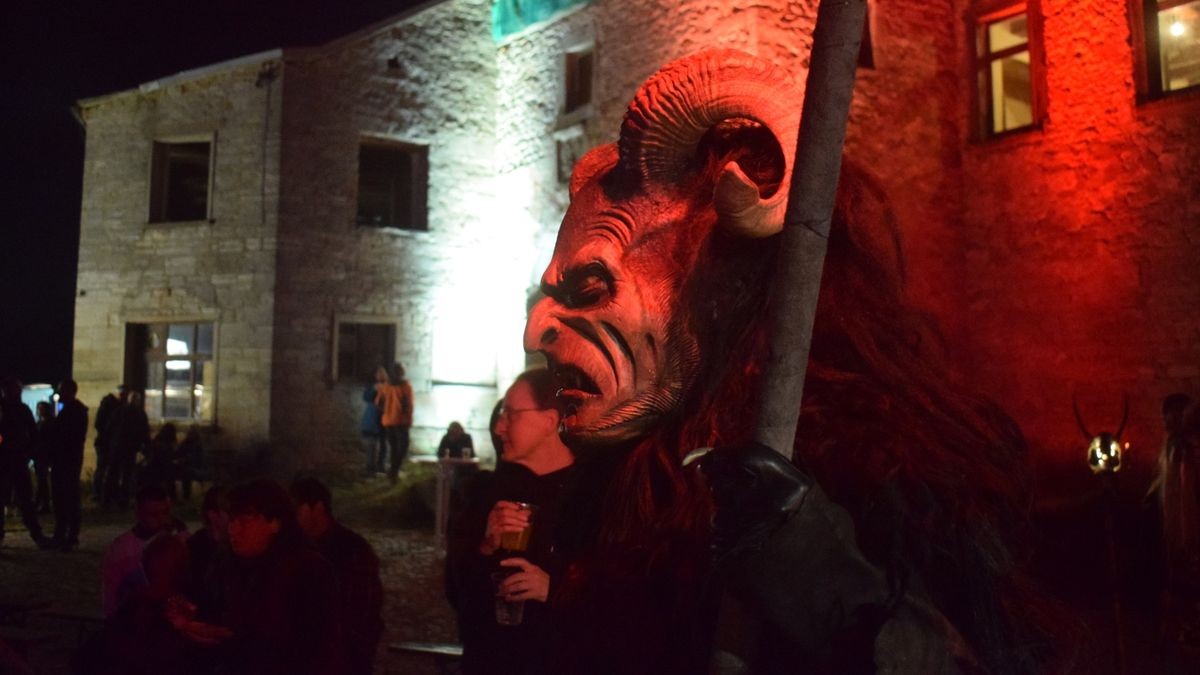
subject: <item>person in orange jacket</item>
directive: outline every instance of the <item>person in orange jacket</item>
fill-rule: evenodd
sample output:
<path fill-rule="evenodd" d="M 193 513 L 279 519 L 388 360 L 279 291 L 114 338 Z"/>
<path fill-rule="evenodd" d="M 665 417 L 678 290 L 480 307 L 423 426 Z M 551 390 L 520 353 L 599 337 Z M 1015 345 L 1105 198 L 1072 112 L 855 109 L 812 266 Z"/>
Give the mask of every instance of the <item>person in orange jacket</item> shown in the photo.
<path fill-rule="evenodd" d="M 400 469 L 409 449 L 409 431 L 412 424 L 413 394 L 411 385 L 405 377 L 405 370 L 402 364 L 394 363 L 390 371 L 381 365 L 377 370 L 375 403 L 381 412 L 381 421 L 386 449 L 390 454 L 390 463 L 387 474 L 390 481 L 395 484 Z"/>

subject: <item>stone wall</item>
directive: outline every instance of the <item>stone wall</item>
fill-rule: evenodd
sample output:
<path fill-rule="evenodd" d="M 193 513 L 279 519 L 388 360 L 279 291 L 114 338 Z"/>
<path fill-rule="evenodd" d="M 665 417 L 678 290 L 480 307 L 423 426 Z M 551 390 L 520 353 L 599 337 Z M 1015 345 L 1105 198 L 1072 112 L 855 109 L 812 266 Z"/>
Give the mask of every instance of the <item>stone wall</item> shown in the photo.
<path fill-rule="evenodd" d="M 744 4 L 705 0 L 602 0 L 578 6 L 498 42 L 492 41 L 488 0 L 447 0 L 314 49 L 284 52 L 278 78 L 270 87 L 254 87 L 259 66 L 234 68 L 145 92 L 116 95 L 85 106 L 88 128 L 75 361 L 85 400 L 92 405 L 120 378 L 125 321 L 211 317 L 218 323 L 218 423 L 241 443 L 271 437 L 286 468 L 357 461 L 358 385 L 333 381 L 333 337 L 339 320 L 395 322 L 398 352 L 418 393 L 414 450 L 430 452 L 449 420 L 460 419 L 486 448 L 486 414 L 500 391 L 527 364 L 519 349 L 524 318 L 568 201 L 561 172 L 583 149 L 615 139 L 626 104 L 640 83 L 664 63 L 705 47 L 728 46 L 759 53 L 805 78 L 816 0 Z M 848 154 L 878 173 L 896 208 L 908 266 L 910 296 L 941 322 L 953 365 L 1014 414 L 1044 461 L 1076 462 L 1081 440 L 1069 412 L 1073 392 L 1093 427 L 1115 426 L 1125 392 L 1134 406 L 1128 435 L 1143 459 L 1158 441 L 1157 405 L 1163 394 L 1200 385 L 1196 303 L 1200 208 L 1200 98 L 1194 95 L 1138 104 L 1130 20 L 1120 0 L 1043 0 L 1047 113 L 1040 129 L 990 141 L 972 140 L 969 1 L 879 0 L 871 3 L 874 68 L 860 69 L 848 137 Z M 428 232 L 355 226 L 358 147 L 364 137 L 422 144 L 429 148 Z M 146 225 L 150 144 L 155 136 L 217 132 L 214 224 Z M 590 44 L 595 50 L 593 105 L 584 113 L 562 115 L 563 52 Z M 447 376 L 469 361 L 473 385 Z"/>
<path fill-rule="evenodd" d="M 965 180 L 970 185 L 964 219 L 966 275 L 975 370 L 981 384 L 1019 419 L 1043 460 L 1083 474 L 1084 442 L 1072 415 L 1073 394 L 1091 430 L 1114 430 L 1121 418 L 1122 396 L 1128 394 L 1132 411 L 1126 437 L 1132 442 L 1131 469 L 1149 471 L 1161 437 L 1160 401 L 1173 390 L 1200 394 L 1200 324 L 1196 310 L 1200 292 L 1200 197 L 1200 98 L 1193 94 L 1140 104 L 1134 78 L 1140 55 L 1133 49 L 1127 3 L 1120 0 L 1041 0 L 1044 23 L 1046 110 L 1043 128 L 998 139 L 967 144 L 963 157 Z M 970 82 L 964 47 L 959 70 L 962 82 Z"/>
<path fill-rule="evenodd" d="M 156 88 L 152 86 L 87 102 L 81 106 L 86 129 L 78 287 L 75 320 L 74 377 L 79 381 L 81 397 L 94 414 L 101 397 L 123 380 L 125 327 L 128 322 L 214 321 L 216 332 L 215 353 L 217 392 L 213 443 L 240 447 L 267 440 L 271 357 L 278 161 L 279 93 L 255 84 L 263 63 L 252 63 Z M 210 221 L 149 224 L 149 182 L 153 140 L 196 134 L 215 134 Z"/>
<path fill-rule="evenodd" d="M 461 359 L 519 347 L 519 335 L 496 334 L 492 319 L 499 299 L 514 291 L 492 282 L 507 263 L 506 220 L 492 207 L 495 124 L 495 49 L 490 37 L 488 1 L 449 0 L 387 25 L 366 30 L 314 50 L 288 55 L 284 78 L 282 189 L 272 377 L 272 436 L 291 464 L 312 466 L 356 456 L 360 384 L 337 384 L 332 380 L 333 336 L 339 317 L 393 321 L 398 327 L 397 359 L 404 363 L 417 394 L 413 436 L 414 451 L 431 451 L 450 420 L 460 419 L 480 441 L 495 395 L 496 373 L 484 373 L 480 409 L 446 410 L 436 395 L 435 340 L 444 339 L 463 345 Z M 365 137 L 426 145 L 429 159 L 428 232 L 366 227 L 355 225 L 359 143 Z"/>

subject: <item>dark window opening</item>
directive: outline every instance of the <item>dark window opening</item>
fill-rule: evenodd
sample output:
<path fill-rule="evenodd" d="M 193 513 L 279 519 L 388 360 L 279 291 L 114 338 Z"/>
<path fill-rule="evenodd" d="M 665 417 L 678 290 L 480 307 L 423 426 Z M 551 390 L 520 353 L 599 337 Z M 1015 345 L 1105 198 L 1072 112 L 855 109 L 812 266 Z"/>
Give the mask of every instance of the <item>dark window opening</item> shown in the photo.
<path fill-rule="evenodd" d="M 594 52 L 589 49 L 583 51 L 567 52 L 565 56 L 564 73 L 564 105 L 563 114 L 569 114 L 577 111 L 591 104 L 594 66 Z"/>
<path fill-rule="evenodd" d="M 427 188 L 427 148 L 421 146 L 381 144 L 362 144 L 359 151 L 358 201 L 356 221 L 358 225 L 416 230 L 427 230 L 426 200 Z"/>
<path fill-rule="evenodd" d="M 171 222 L 207 220 L 209 211 L 209 196 L 211 156 L 212 143 L 208 142 L 157 142 L 153 143 L 151 178 L 151 200 L 149 222 Z"/>
<path fill-rule="evenodd" d="M 336 374 L 338 381 L 362 383 L 373 381 L 376 370 L 379 366 L 394 363 L 395 352 L 396 328 L 394 324 L 372 323 L 338 323 L 338 332 Z"/>
<path fill-rule="evenodd" d="M 1145 34 L 1148 92 L 1151 98 L 1156 98 L 1180 91 L 1200 87 L 1200 0 L 1145 0 L 1143 20 Z"/>
<path fill-rule="evenodd" d="M 145 392 L 145 409 L 150 420 L 188 420 L 207 423 L 213 420 L 214 412 L 216 370 L 213 355 L 213 323 L 156 323 L 152 324 L 126 324 L 126 355 L 125 382 L 135 388 Z"/>
<path fill-rule="evenodd" d="M 1000 18 L 982 21 L 976 27 L 976 91 L 983 135 L 992 136 L 1033 127 L 1037 118 L 1030 44 L 1029 16 L 1022 6 Z"/>

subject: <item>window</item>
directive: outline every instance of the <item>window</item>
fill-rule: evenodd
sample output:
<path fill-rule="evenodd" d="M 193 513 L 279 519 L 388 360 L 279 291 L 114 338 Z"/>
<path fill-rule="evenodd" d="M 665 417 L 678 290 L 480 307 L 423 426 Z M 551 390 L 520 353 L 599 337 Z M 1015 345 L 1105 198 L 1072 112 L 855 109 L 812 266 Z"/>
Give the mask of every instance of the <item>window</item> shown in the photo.
<path fill-rule="evenodd" d="M 214 328 L 212 323 L 154 323 L 150 324 L 126 324 L 126 382 L 145 391 L 145 404 L 148 417 L 152 420 L 188 420 L 206 422 L 213 420 L 216 372 L 213 356 Z"/>
<path fill-rule="evenodd" d="M 427 182 L 427 147 L 404 144 L 362 143 L 359 152 L 358 203 L 356 221 L 357 225 L 415 230 L 427 230 L 426 204 Z"/>
<path fill-rule="evenodd" d="M 212 140 L 175 142 L 154 141 L 151 174 L 150 207 L 149 222 L 203 221 L 209 219 L 209 202 L 212 149 Z"/>
<path fill-rule="evenodd" d="M 395 361 L 396 328 L 394 324 L 382 323 L 359 323 L 339 322 L 337 326 L 336 361 L 335 380 L 342 382 L 363 383 L 374 380 L 375 370 L 382 365 L 389 365 Z"/>
<path fill-rule="evenodd" d="M 1147 72 L 1147 89 L 1151 98 L 1156 98 L 1175 92 L 1200 86 L 1200 0 L 1144 0 L 1144 18 Z"/>
<path fill-rule="evenodd" d="M 594 61 L 594 50 L 590 47 L 582 49 L 569 51 L 565 54 L 564 71 L 564 100 L 563 115 L 570 115 L 579 111 L 590 105 L 592 101 L 592 92 Z"/>
<path fill-rule="evenodd" d="M 1031 54 L 1030 17 L 1026 7 L 1021 5 L 979 18 L 975 30 L 976 56 L 976 90 L 981 136 L 988 137 L 1033 127 L 1039 119 L 1036 99 L 1034 63 Z"/>

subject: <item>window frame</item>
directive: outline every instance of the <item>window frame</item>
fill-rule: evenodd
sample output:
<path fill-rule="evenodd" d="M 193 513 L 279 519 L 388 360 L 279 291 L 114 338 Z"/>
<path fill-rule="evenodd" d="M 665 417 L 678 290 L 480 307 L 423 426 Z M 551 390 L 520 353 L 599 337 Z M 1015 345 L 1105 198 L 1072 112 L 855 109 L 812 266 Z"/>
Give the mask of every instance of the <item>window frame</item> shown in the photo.
<path fill-rule="evenodd" d="M 350 384 L 361 385 L 361 382 L 344 379 L 339 371 L 341 331 L 342 325 L 381 325 L 390 327 L 392 335 L 391 354 L 390 358 L 392 362 L 397 361 L 401 331 L 401 322 L 399 317 L 371 315 L 347 314 L 335 314 L 333 318 L 329 378 L 330 385 L 345 385 Z"/>
<path fill-rule="evenodd" d="M 147 174 L 147 225 L 172 225 L 194 223 L 214 223 L 213 209 L 214 203 L 215 171 L 217 152 L 217 132 L 178 135 L 156 136 L 150 139 L 150 159 Z M 160 174 L 163 169 L 159 147 L 173 145 L 194 144 L 197 143 L 208 143 L 208 160 L 205 210 L 203 217 L 173 220 L 167 218 L 166 214 L 169 208 L 166 188 L 169 172 L 165 175 Z"/>
<path fill-rule="evenodd" d="M 1192 0 L 1134 0 L 1129 7 L 1131 30 L 1136 64 L 1136 80 L 1138 87 L 1138 102 L 1143 103 L 1167 99 L 1200 95 L 1200 84 L 1174 90 L 1167 90 L 1163 85 L 1163 77 L 1158 16 L 1161 11 L 1187 4 Z"/>
<path fill-rule="evenodd" d="M 580 123 L 594 116 L 598 63 L 598 51 L 594 40 L 586 40 L 571 43 L 561 51 L 558 87 L 559 95 L 558 112 L 555 129 L 560 130 Z M 570 103 L 572 65 L 583 55 L 589 55 L 590 68 L 586 90 L 588 95 L 586 100 L 572 107 L 568 107 Z"/>
<path fill-rule="evenodd" d="M 128 384 L 139 388 L 143 395 L 143 405 L 152 423 L 180 422 L 210 427 L 217 425 L 219 388 L 218 381 L 219 323 L 216 318 L 209 316 L 187 316 L 183 317 L 130 317 L 125 322 L 123 380 Z M 195 390 L 197 383 L 196 363 L 201 360 L 211 366 L 213 379 L 211 399 L 211 414 L 207 419 L 193 415 L 182 417 L 165 415 L 167 377 L 164 371 L 161 390 L 162 398 L 157 413 L 152 413 L 148 407 L 150 401 L 146 395 L 149 390 L 151 362 L 161 364 L 164 369 L 167 361 L 189 360 L 191 402 L 188 409 L 196 411 Z M 193 342 L 198 342 L 198 331 L 201 324 L 211 325 L 212 334 L 211 353 L 194 352 L 187 355 L 163 355 L 170 358 L 151 360 L 151 352 L 148 344 L 142 344 L 139 352 L 130 340 L 130 329 L 135 326 L 144 326 L 148 334 L 151 326 L 166 325 L 169 336 L 171 326 L 191 325 Z"/>
<path fill-rule="evenodd" d="M 977 141 L 988 141 L 1042 130 L 1046 116 L 1045 66 L 1042 25 L 1040 3 L 1036 0 L 1017 1 L 978 3 L 967 15 L 972 101 L 972 137 Z M 992 85 L 991 64 L 1000 59 L 1024 51 L 1029 52 L 1031 122 L 1027 125 L 998 132 L 994 131 L 994 111 L 992 107 Z M 984 55 L 980 53 L 981 32 L 985 41 L 988 26 L 1021 14 L 1026 15 L 1028 37 L 1025 43 Z M 986 84 L 981 89 L 981 81 Z"/>
<path fill-rule="evenodd" d="M 355 195 L 353 223 L 356 227 L 382 231 L 425 232 L 429 231 L 428 197 L 429 189 L 429 145 L 420 143 L 370 135 L 362 135 L 356 149 Z M 408 220 L 403 223 L 396 222 L 376 224 L 364 221 L 359 214 L 362 195 L 363 163 L 363 150 L 368 148 L 408 154 L 414 158 L 410 180 L 413 190 L 409 206 Z M 396 211 L 396 196 L 392 195 L 391 210 Z M 397 217 L 393 214 L 393 221 Z"/>

